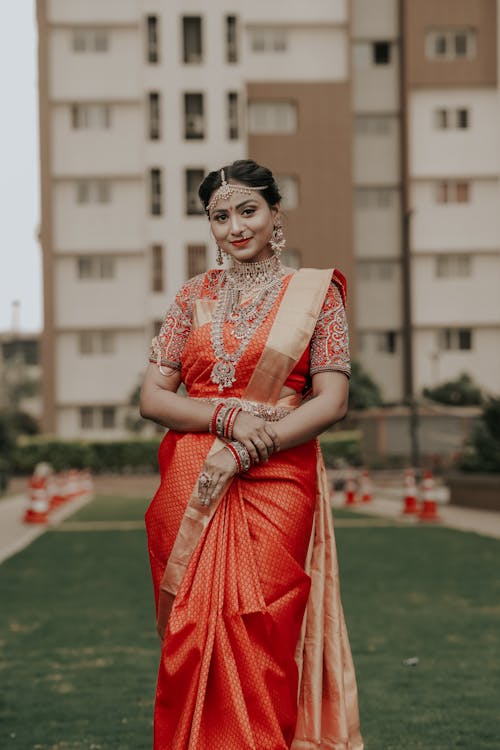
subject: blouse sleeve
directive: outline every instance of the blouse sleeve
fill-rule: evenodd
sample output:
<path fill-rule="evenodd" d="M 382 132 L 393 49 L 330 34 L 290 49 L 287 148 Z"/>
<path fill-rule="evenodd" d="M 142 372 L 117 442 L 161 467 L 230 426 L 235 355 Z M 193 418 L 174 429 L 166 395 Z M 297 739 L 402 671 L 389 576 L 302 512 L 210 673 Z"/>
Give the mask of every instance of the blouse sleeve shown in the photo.
<path fill-rule="evenodd" d="M 346 315 L 341 293 L 335 282 L 332 281 L 327 292 L 311 341 L 311 363 L 310 374 L 326 371 L 339 371 L 345 373 L 349 378 L 351 373 L 348 329 Z"/>
<path fill-rule="evenodd" d="M 180 370 L 183 350 L 191 331 L 192 323 L 192 290 L 189 283 L 180 289 L 167 311 L 163 324 L 157 336 L 152 339 L 150 352 L 149 361 L 158 365 Z"/>

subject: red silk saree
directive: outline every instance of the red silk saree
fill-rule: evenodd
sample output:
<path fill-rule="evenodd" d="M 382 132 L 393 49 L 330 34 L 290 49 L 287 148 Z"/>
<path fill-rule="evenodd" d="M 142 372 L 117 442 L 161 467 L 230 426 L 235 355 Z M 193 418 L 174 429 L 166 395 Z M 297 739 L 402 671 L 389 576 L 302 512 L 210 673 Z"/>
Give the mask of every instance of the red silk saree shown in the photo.
<path fill-rule="evenodd" d="M 208 452 L 221 446 L 218 440 L 207 434 L 167 432 L 159 451 L 161 484 L 145 516 L 162 648 L 155 705 L 154 750 L 361 750 L 355 676 L 340 598 L 337 563 L 324 465 L 316 440 L 273 455 L 269 461 L 233 478 L 217 502 L 204 509 L 196 499 L 197 478 Z M 349 370 L 344 308 L 345 284 L 342 274 L 309 269 L 286 276 L 279 299 L 238 362 L 235 383 L 222 397 L 241 399 L 245 407 L 270 419 L 282 417 L 299 405 L 310 374 L 325 369 Z M 209 330 L 222 272 L 212 271 L 187 283 L 169 310 L 151 360 L 181 369 L 182 379 L 191 398 L 221 398 L 210 377 L 213 360 Z M 284 384 L 292 387 L 296 394 L 279 399 Z M 226 347 L 231 347 L 231 330 L 227 331 Z"/>

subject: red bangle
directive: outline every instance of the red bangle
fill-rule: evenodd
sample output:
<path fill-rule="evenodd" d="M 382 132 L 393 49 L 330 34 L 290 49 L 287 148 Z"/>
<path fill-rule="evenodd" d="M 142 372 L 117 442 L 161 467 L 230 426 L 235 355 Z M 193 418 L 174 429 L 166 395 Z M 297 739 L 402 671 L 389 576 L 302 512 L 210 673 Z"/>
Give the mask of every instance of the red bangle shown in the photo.
<path fill-rule="evenodd" d="M 209 433 L 212 434 L 216 434 L 216 420 L 219 413 L 224 406 L 223 402 L 217 405 L 210 420 L 209 425 Z"/>
<path fill-rule="evenodd" d="M 234 407 L 229 413 L 225 425 L 225 437 L 231 441 L 233 437 L 233 433 L 234 425 L 236 418 L 241 410 L 241 407 Z"/>
<path fill-rule="evenodd" d="M 224 446 L 230 451 L 236 463 L 238 469 L 238 473 L 242 473 L 242 464 L 240 458 L 236 449 L 230 444 L 232 443 L 228 443 Z"/>

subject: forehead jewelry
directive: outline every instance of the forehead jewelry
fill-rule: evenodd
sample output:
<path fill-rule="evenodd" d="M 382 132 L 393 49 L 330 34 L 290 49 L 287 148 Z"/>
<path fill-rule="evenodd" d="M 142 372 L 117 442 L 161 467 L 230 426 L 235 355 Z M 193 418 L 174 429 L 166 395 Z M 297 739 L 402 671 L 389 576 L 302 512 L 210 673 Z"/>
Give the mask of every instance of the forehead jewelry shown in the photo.
<path fill-rule="evenodd" d="M 211 200 L 207 206 L 207 213 L 214 209 L 219 200 L 226 200 L 230 198 L 234 192 L 246 195 L 251 195 L 253 191 L 265 190 L 268 186 L 248 186 L 229 183 L 226 181 L 224 169 L 220 169 L 221 186 L 215 191 Z"/>

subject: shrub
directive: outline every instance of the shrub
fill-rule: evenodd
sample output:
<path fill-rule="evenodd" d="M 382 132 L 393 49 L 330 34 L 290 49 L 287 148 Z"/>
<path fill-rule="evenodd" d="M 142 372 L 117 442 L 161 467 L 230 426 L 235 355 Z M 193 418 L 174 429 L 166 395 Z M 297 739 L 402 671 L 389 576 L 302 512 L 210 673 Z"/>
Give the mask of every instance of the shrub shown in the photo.
<path fill-rule="evenodd" d="M 432 400 L 443 404 L 456 406 L 481 405 L 483 401 L 481 390 L 474 382 L 470 375 L 463 373 L 454 380 L 447 381 L 433 388 L 423 388 L 423 395 Z"/>
<path fill-rule="evenodd" d="M 471 440 L 467 443 L 458 465 L 463 471 L 478 472 L 500 472 L 500 397 L 490 399 L 485 405 L 482 412 L 481 421 L 474 431 Z"/>
<path fill-rule="evenodd" d="M 72 468 L 87 468 L 96 473 L 106 472 L 129 473 L 137 473 L 158 470 L 157 456 L 159 440 L 137 440 L 102 442 L 67 441 L 54 439 L 25 439 L 14 449 L 12 458 L 13 472 L 19 474 L 30 474 L 38 462 L 45 461 L 51 464 L 56 471 Z"/>
<path fill-rule="evenodd" d="M 361 410 L 381 406 L 383 401 L 380 389 L 378 385 L 362 367 L 359 362 L 352 361 L 352 370 L 349 387 L 349 409 Z"/>
<path fill-rule="evenodd" d="M 320 438 L 320 443 L 326 466 L 329 468 L 336 468 L 341 464 L 346 464 L 358 466 L 362 464 L 360 439 L 361 435 L 359 431 L 353 430 L 347 431 L 335 431 L 324 433 Z"/>

